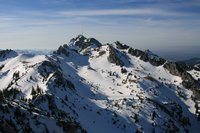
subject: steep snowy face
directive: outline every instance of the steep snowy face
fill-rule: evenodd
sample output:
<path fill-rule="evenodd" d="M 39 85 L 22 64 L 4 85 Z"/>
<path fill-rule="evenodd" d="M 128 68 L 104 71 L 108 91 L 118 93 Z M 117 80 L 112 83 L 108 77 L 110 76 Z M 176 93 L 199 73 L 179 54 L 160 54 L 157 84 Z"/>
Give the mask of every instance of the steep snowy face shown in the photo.
<path fill-rule="evenodd" d="M 44 55 L 40 56 L 36 56 L 28 54 L 24 54 L 14 57 L 10 58 L 2 62 L 1 62 L 4 67 L 0 70 L 0 89 L 2 90 L 14 88 L 20 88 L 21 91 L 26 94 L 27 97 L 29 97 L 31 91 L 30 88 L 31 86 L 35 87 L 37 85 L 33 82 L 29 82 L 30 77 L 34 77 L 38 80 L 36 81 L 39 82 L 36 71 L 37 71 L 37 67 L 41 62 L 45 60 L 45 56 Z"/>
<path fill-rule="evenodd" d="M 23 54 L 12 58 L 10 58 L 2 62 L 4 65 L 0 70 L 0 131 L 5 132 L 66 132 L 85 132 L 85 131 L 76 120 L 77 114 L 74 108 L 76 103 L 74 101 L 77 97 L 75 93 L 71 93 L 74 91 L 74 87 L 72 83 L 64 77 L 58 65 L 48 56 L 41 55 L 37 56 L 27 54 Z M 71 101 L 68 103 L 67 101 Z"/>
<path fill-rule="evenodd" d="M 194 77 L 197 71 L 188 71 L 182 66 L 176 63 L 167 61 L 149 51 L 142 51 L 128 46 L 119 42 L 101 45 L 97 40 L 92 38 L 88 39 L 81 35 L 79 36 L 71 40 L 69 44 L 61 46 L 51 55 L 43 56 L 45 55 L 33 56 L 21 54 L 0 62 L 0 131 L 7 132 L 17 131 L 22 132 L 66 132 L 111 133 L 154 132 L 178 132 L 183 133 L 192 132 L 197 133 L 200 129 L 200 123 L 197 119 L 195 102 L 194 99 L 200 98 L 198 88 L 199 82 Z"/>

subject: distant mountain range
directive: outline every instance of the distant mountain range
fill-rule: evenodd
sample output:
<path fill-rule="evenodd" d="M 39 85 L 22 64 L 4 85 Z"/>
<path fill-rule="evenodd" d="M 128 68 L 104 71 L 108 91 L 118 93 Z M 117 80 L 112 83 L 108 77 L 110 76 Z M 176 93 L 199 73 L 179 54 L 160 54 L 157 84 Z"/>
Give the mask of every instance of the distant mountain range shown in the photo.
<path fill-rule="evenodd" d="M 137 49 L 131 47 L 118 41 L 111 44 L 103 44 L 94 38 L 86 38 L 82 34 L 70 40 L 68 44 L 61 46 L 53 52 L 49 51 L 46 53 L 36 51 L 4 50 L 0 51 L 0 131 L 13 133 L 18 132 L 33 132 L 37 133 L 46 132 L 87 133 L 186 133 L 198 133 L 200 130 L 200 104 L 198 103 L 200 99 L 200 72 L 196 67 L 198 61 L 173 62 L 160 57 L 149 50 L 144 51 Z"/>
<path fill-rule="evenodd" d="M 52 53 L 54 51 L 52 50 L 47 50 L 43 49 L 45 50 L 39 49 L 34 49 L 36 50 L 29 49 L 25 49 L 23 50 L 15 50 L 17 53 L 22 54 L 28 54 L 41 55 L 47 55 Z"/>
<path fill-rule="evenodd" d="M 189 65 L 193 65 L 200 64 L 200 58 L 192 58 L 190 59 L 181 61 L 179 62 L 184 62 Z"/>

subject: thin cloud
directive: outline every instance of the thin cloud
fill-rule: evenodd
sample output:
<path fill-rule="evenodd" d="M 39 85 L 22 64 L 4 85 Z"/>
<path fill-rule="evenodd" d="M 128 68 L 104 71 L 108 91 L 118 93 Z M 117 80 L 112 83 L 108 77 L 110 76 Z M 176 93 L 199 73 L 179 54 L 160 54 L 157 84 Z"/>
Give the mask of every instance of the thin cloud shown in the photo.
<path fill-rule="evenodd" d="M 62 11 L 58 12 L 58 14 L 64 16 L 68 17 L 75 16 L 109 16 L 113 15 L 114 16 L 121 15 L 136 16 L 134 15 L 151 16 L 184 16 L 188 14 L 184 14 L 176 12 L 172 12 L 159 9 L 105 9 L 101 10 L 87 10 L 71 11 Z"/>

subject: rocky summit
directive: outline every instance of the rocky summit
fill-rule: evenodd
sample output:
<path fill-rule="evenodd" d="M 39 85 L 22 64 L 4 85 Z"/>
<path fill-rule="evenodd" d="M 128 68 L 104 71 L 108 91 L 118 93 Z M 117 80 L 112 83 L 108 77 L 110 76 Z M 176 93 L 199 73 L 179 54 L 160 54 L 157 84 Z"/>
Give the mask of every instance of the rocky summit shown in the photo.
<path fill-rule="evenodd" d="M 103 44 L 93 38 L 86 38 L 82 34 L 70 40 L 69 44 L 64 44 L 51 54 L 47 55 L 39 55 L 18 53 L 12 50 L 0 50 L 0 132 L 5 133 L 22 133 L 26 132 L 41 133 L 47 132 L 48 133 L 61 132 L 70 133 L 190 133 L 198 133 L 200 129 L 200 84 L 199 80 L 200 76 L 199 65 L 196 65 L 196 69 L 185 64 L 169 61 L 153 53 L 149 50 L 143 51 L 132 47 L 117 41 L 112 44 Z"/>

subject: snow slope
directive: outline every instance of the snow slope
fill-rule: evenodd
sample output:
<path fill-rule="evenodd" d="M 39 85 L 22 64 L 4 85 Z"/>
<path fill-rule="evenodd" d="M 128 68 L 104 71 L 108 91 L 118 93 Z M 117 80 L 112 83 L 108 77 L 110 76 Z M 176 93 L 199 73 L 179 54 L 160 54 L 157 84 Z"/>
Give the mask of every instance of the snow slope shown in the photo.
<path fill-rule="evenodd" d="M 183 84 L 184 79 L 180 76 L 174 75 L 164 66 L 167 62 L 154 66 L 153 63 L 162 59 L 148 50 L 144 52 L 140 52 L 145 58 L 141 58 L 141 56 L 134 56 L 129 52 L 130 47 L 119 44 L 102 44 L 93 38 L 87 38 L 80 35 L 71 40 L 69 44 L 62 46 L 52 54 L 48 55 L 40 55 L 22 54 L 0 61 L 0 88 L 3 94 L 4 98 L 1 99 L 0 118 L 5 118 L 0 121 L 2 126 L 0 129 L 5 132 L 4 128 L 9 127 L 14 131 L 25 132 L 23 131 L 44 132 L 65 132 L 112 133 L 154 132 L 158 133 L 165 132 L 188 132 L 197 133 L 200 129 L 200 123 L 197 119 L 195 102 L 192 98 L 194 95 L 193 90 L 186 88 Z M 4 109 L 8 109 L 10 113 L 5 113 Z M 26 128 L 22 125 L 26 123 Z M 17 122 L 21 120 L 21 124 Z"/>

